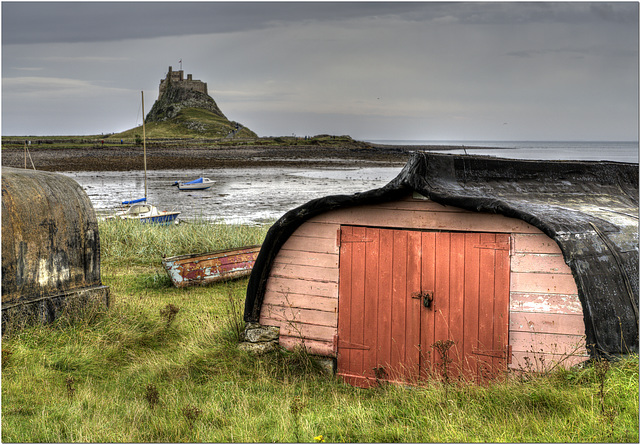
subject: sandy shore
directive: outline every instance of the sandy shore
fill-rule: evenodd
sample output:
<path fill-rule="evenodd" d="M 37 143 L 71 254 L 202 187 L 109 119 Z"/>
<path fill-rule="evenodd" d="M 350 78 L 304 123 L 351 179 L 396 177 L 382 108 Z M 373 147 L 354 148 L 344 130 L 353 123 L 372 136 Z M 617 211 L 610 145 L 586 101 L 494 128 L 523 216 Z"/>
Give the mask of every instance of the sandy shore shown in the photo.
<path fill-rule="evenodd" d="M 407 161 L 412 151 L 429 147 L 372 145 L 364 147 L 280 146 L 187 147 L 169 150 L 165 147 L 147 147 L 147 166 L 148 170 L 235 167 L 288 166 L 316 167 L 333 165 L 338 166 L 402 165 Z M 47 171 L 120 171 L 141 170 L 143 166 L 143 151 L 141 147 L 106 146 L 102 148 L 68 148 L 64 149 L 31 147 L 29 151 L 36 169 Z M 23 149 L 2 149 L 2 166 L 23 168 L 25 162 Z M 31 162 L 27 159 L 27 166 L 31 168 Z"/>

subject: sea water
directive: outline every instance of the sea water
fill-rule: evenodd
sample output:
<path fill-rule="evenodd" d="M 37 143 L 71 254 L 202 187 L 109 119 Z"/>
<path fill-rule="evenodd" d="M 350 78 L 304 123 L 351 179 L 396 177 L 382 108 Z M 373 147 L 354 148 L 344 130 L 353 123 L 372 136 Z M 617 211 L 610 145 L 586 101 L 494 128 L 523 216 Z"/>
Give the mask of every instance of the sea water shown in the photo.
<path fill-rule="evenodd" d="M 313 199 L 336 194 L 350 194 L 366 191 L 384 186 L 398 174 L 402 167 L 378 166 L 353 168 L 334 166 L 329 162 L 325 168 L 264 167 L 260 168 L 222 168 L 174 170 L 154 170 L 147 173 L 148 201 L 163 210 L 180 210 L 180 220 L 202 219 L 229 223 L 258 224 L 271 223 L 288 211 Z M 489 155 L 499 157 L 536 160 L 602 160 L 638 163 L 638 145 L 634 142 L 476 142 L 391 141 L 387 140 L 370 142 L 400 145 L 460 145 L 456 150 L 440 150 L 445 153 L 460 153 Z M 129 172 L 69 172 L 63 173 L 73 178 L 85 189 L 99 217 L 111 214 L 120 202 L 144 197 L 144 172 Z M 208 177 L 216 182 L 211 189 L 199 191 L 181 191 L 172 184 L 176 181 L 189 181 L 200 177 Z M 492 148 L 477 148 L 485 146 Z"/>
<path fill-rule="evenodd" d="M 505 158 L 528 160 L 566 160 L 589 161 L 610 161 L 634 163 L 638 163 L 638 156 L 639 146 L 637 141 L 609 141 L 605 142 L 583 141 L 442 141 L 420 140 L 366 140 L 371 143 L 391 145 L 441 146 L 460 148 L 432 151 L 455 154 L 486 155 Z"/>

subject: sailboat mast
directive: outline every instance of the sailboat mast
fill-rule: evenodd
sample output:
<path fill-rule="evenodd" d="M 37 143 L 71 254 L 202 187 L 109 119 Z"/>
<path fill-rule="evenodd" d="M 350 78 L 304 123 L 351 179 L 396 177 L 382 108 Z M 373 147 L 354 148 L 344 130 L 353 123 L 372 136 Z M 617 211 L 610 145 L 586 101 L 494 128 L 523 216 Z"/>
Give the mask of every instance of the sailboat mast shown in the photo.
<path fill-rule="evenodd" d="M 142 97 L 142 114 L 143 136 L 143 141 L 144 163 L 144 182 L 145 192 L 144 196 L 146 202 L 147 196 L 147 175 L 146 152 L 146 140 L 145 123 L 144 100 L 144 93 L 145 92 L 141 91 Z"/>

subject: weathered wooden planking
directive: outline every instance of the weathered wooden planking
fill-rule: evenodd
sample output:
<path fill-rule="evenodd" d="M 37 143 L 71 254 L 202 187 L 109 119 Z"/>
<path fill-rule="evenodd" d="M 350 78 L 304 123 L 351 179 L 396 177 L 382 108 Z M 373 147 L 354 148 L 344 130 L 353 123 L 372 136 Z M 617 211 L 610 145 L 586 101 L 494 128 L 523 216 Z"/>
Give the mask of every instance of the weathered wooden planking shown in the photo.
<path fill-rule="evenodd" d="M 430 347 L 437 341 L 454 340 L 455 344 L 448 355 L 455 360 L 451 367 L 451 376 L 461 373 L 478 379 L 489 375 L 479 369 L 492 369 L 492 373 L 506 368 L 508 326 L 509 234 L 441 233 L 344 226 L 343 238 L 352 240 L 341 245 L 340 266 L 341 271 L 338 328 L 338 374 L 348 377 L 361 376 L 375 379 L 374 369 L 384 368 L 385 374 L 381 379 L 400 380 L 422 376 L 437 368 L 442 358 Z M 422 292 L 433 294 L 432 306 L 424 308 Z M 466 294 L 475 296 L 472 301 L 465 301 Z M 478 278 L 466 280 L 467 274 Z M 475 306 L 473 313 L 466 308 Z M 471 312 L 473 319 L 464 317 Z M 470 354 L 463 355 L 466 348 Z"/>
<path fill-rule="evenodd" d="M 379 261 L 380 245 L 380 231 L 375 229 L 368 228 L 365 233 L 366 237 L 373 241 L 365 245 L 365 274 L 364 291 L 367 296 L 363 310 L 365 320 L 372 319 L 378 319 L 380 308 L 378 280 L 381 269 Z M 379 335 L 378 322 L 364 322 L 364 337 L 371 343 L 376 343 Z M 371 370 L 377 366 L 377 358 L 376 353 L 370 353 L 363 356 L 363 368 Z"/>
<path fill-rule="evenodd" d="M 380 208 L 376 206 L 362 206 L 337 210 L 325 213 L 316 217 L 315 220 L 330 223 L 340 223 L 344 225 L 364 225 L 395 228 L 399 227 L 411 229 L 435 229 L 440 230 L 463 231 L 500 232 L 507 233 L 515 232 L 528 233 L 541 233 L 540 230 L 518 219 L 510 218 L 496 214 L 481 214 L 473 213 L 413 211 L 397 211 L 392 208 Z"/>
<path fill-rule="evenodd" d="M 271 276 L 305 280 L 309 281 L 326 282 L 332 282 L 337 283 L 339 272 L 337 268 L 311 267 L 304 265 L 297 265 L 278 263 L 274 263 L 271 272 Z"/>
<path fill-rule="evenodd" d="M 181 287 L 204 285 L 246 276 L 250 274 L 260 249 L 259 244 L 236 249 L 229 249 L 212 252 L 182 255 L 162 259 L 162 263 L 174 286 Z"/>
<path fill-rule="evenodd" d="M 586 351 L 569 355 L 564 354 L 538 353 L 513 352 L 512 357 L 512 361 L 508 368 L 513 370 L 530 371 L 536 371 L 541 372 L 548 371 L 557 366 L 568 368 L 572 366 L 577 365 L 589 359 L 589 357 Z"/>
<path fill-rule="evenodd" d="M 283 250 L 291 250 L 324 253 L 338 254 L 337 237 L 337 232 L 333 238 L 316 238 L 293 235 L 288 239 L 282 247 Z"/>
<path fill-rule="evenodd" d="M 584 332 L 584 326 L 580 324 L 582 308 L 577 296 L 577 289 L 569 268 L 564 262 L 558 245 L 538 230 L 521 221 L 496 215 L 472 213 L 452 207 L 447 207 L 428 201 L 417 201 L 408 197 L 399 201 L 330 212 L 316 217 L 302 225 L 283 247 L 275 261 L 274 283 L 265 296 L 265 302 L 277 306 L 292 306 L 300 309 L 327 311 L 336 310 L 337 289 L 312 287 L 310 282 L 292 285 L 290 278 L 300 277 L 304 279 L 323 280 L 327 278 L 303 267 L 285 267 L 289 265 L 335 269 L 339 268 L 337 234 L 340 224 L 387 226 L 393 228 L 462 230 L 513 233 L 510 297 L 511 324 L 509 328 L 515 335 L 511 345 L 526 347 L 529 353 L 535 346 L 547 344 L 546 356 L 553 356 L 553 349 L 565 338 L 540 337 L 540 332 L 524 338 L 518 337 L 522 315 L 532 322 L 531 313 L 553 314 L 558 313 L 574 314 L 569 322 L 560 325 L 550 318 L 533 318 L 534 326 L 546 326 L 545 332 L 552 330 L 557 333 Z M 383 276 L 373 291 L 373 279 L 366 277 L 365 282 L 370 288 L 367 292 L 385 291 L 387 285 Z M 362 310 L 381 310 L 390 314 L 393 310 L 389 307 L 368 304 L 364 300 Z M 325 342 L 307 338 L 320 344 L 318 351 L 327 354 L 331 348 L 328 336 Z M 426 333 L 423 326 L 423 341 L 428 336 L 431 344 L 436 340 L 436 332 Z M 505 332 L 495 332 L 491 342 L 501 342 Z M 385 344 L 381 344 L 383 354 L 407 353 L 399 349 L 383 351 Z M 371 262 L 370 248 L 365 247 L 363 260 Z M 283 345 L 295 342 L 295 334 L 291 337 L 284 335 Z M 465 312 L 465 329 L 474 327 Z M 363 236 L 370 236 L 372 232 L 356 227 Z M 458 246 L 449 260 L 455 261 L 455 254 L 460 254 Z M 473 283 L 474 274 L 463 277 Z M 363 328 L 371 330 L 371 323 L 364 323 Z M 468 355 L 467 344 L 462 342 L 461 346 Z M 516 351 L 513 356 L 524 356 L 521 351 Z M 410 285 L 401 282 L 396 279 L 395 285 Z M 474 254 L 471 249 L 467 249 L 467 256 Z M 368 264 L 364 269 L 371 270 L 372 264 Z M 482 250 L 473 249 L 478 256 Z M 471 284 L 465 291 L 473 291 Z M 376 330 L 366 333 L 377 335 Z M 465 300 L 473 297 L 469 292 Z M 368 362 L 362 361 L 362 365 L 367 366 Z M 330 280 L 337 278 L 333 274 Z"/>
<path fill-rule="evenodd" d="M 385 208 L 389 208 L 400 211 L 406 211 L 404 210 L 415 211 L 444 212 L 459 213 L 468 212 L 468 211 L 460 208 L 449 206 L 445 206 L 432 201 L 412 199 L 410 200 L 402 200 L 377 204 L 378 207 Z"/>
<path fill-rule="evenodd" d="M 302 252 L 294 250 L 280 250 L 280 251 L 274 261 L 274 264 L 285 264 L 302 265 L 314 267 L 336 268 L 337 270 L 339 256 L 336 254 L 322 253 Z"/>
<path fill-rule="evenodd" d="M 509 320 L 510 280 L 510 248 L 511 236 L 507 234 L 496 234 L 495 239 L 496 243 L 494 273 L 495 278 L 494 303 L 495 310 L 493 344 L 493 350 L 499 353 L 492 358 L 492 371 L 495 373 L 507 369 L 509 345 L 509 330 L 508 326 Z M 500 355 L 501 351 L 506 354 Z"/>
<path fill-rule="evenodd" d="M 511 292 L 545 293 L 546 294 L 577 294 L 577 287 L 574 279 L 572 275 L 568 274 L 534 273 L 521 273 L 511 272 Z"/>
<path fill-rule="evenodd" d="M 517 331 L 510 331 L 510 342 L 513 352 L 524 352 L 558 354 L 562 355 L 579 353 L 580 354 L 584 353 L 586 344 L 584 335 L 572 335 L 552 334 L 536 333 Z"/>
<path fill-rule="evenodd" d="M 303 323 L 313 325 L 319 325 L 331 327 L 337 327 L 337 312 L 331 312 L 312 309 L 305 309 L 281 306 L 273 305 L 263 305 L 262 314 L 269 318 L 287 322 Z"/>
<path fill-rule="evenodd" d="M 279 293 L 281 292 L 266 291 L 263 304 L 267 304 L 279 306 L 313 309 L 337 313 L 337 309 L 338 305 L 337 298 L 331 297 L 322 297 L 306 295 Z"/>
<path fill-rule="evenodd" d="M 333 342 L 318 341 L 306 338 L 303 340 L 298 337 L 286 336 L 280 336 L 279 342 L 281 346 L 291 350 L 298 346 L 300 347 L 304 347 L 308 353 L 321 356 L 335 357 L 336 354 Z"/>
<path fill-rule="evenodd" d="M 261 319 L 261 324 L 266 325 L 276 326 L 280 327 L 280 336 L 287 336 L 314 340 L 322 342 L 332 342 L 334 337 L 337 333 L 337 329 L 333 327 L 317 325 L 286 321 L 265 317 Z"/>
<path fill-rule="evenodd" d="M 548 313 L 583 314 L 582 306 L 577 294 L 561 294 L 557 295 L 551 294 L 540 294 L 513 292 L 512 290 L 510 301 L 510 312 L 535 312 Z"/>
<path fill-rule="evenodd" d="M 481 301 L 479 297 L 480 287 L 480 277 L 478 272 L 479 268 L 481 249 L 474 247 L 480 243 L 480 233 L 469 233 L 465 245 L 465 260 L 466 264 L 464 277 L 465 283 L 464 297 L 466 302 L 464 308 L 464 334 L 467 338 L 462 345 L 462 349 L 464 356 L 471 357 L 478 344 L 477 337 L 479 326 L 479 308 Z M 467 366 L 469 375 L 475 375 L 478 371 L 477 359 L 467 359 Z"/>
<path fill-rule="evenodd" d="M 534 333 L 567 334 L 574 334 L 585 335 L 585 326 L 582 314 L 537 313 L 514 312 L 510 314 L 509 327 L 509 331 L 524 331 Z"/>
<path fill-rule="evenodd" d="M 511 259 L 511 271 L 525 273 L 544 273 L 567 274 L 572 274 L 569 266 L 565 263 L 562 255 L 554 254 L 526 253 L 515 253 Z"/>
<path fill-rule="evenodd" d="M 336 238 L 336 234 L 340 227 L 338 223 L 334 223 L 316 222 L 312 219 L 299 226 L 294 233 L 294 234 L 298 236 L 314 237 L 319 238 L 329 238 L 334 239 Z"/>
<path fill-rule="evenodd" d="M 296 294 L 338 298 L 338 287 L 336 283 L 328 282 L 323 282 L 307 281 L 296 279 L 277 277 L 270 277 L 268 281 L 266 290 L 271 291 L 288 294 Z"/>
<path fill-rule="evenodd" d="M 562 254 L 561 250 L 557 243 L 543 233 L 535 234 L 519 234 L 514 234 L 514 251 L 517 253 L 535 253 Z"/>

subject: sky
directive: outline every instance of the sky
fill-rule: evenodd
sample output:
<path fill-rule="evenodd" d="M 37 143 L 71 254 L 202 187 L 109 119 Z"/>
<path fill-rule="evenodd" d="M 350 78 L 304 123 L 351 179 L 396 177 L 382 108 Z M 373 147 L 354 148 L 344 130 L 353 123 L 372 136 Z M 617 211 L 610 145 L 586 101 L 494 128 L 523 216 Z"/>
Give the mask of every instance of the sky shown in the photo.
<path fill-rule="evenodd" d="M 512 2 L 227 2 L 2 2 L 2 135 L 86 135 L 119 132 L 141 124 L 140 91 L 144 91 L 146 113 L 157 98 L 159 84 L 170 66 L 207 83 L 209 92 L 228 119 L 242 123 L 261 136 L 334 134 L 351 136 L 359 140 L 538 140 L 637 141 L 638 133 L 638 3 Z"/>

